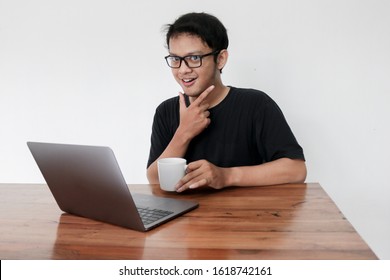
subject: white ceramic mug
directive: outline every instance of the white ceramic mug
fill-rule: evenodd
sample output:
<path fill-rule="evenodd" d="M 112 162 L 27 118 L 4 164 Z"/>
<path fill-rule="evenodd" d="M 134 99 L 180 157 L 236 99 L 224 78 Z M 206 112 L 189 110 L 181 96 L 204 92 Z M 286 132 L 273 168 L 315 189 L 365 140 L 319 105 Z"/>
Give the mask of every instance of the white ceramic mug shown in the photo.
<path fill-rule="evenodd" d="M 175 186 L 179 181 L 185 175 L 185 171 L 187 167 L 185 159 L 181 158 L 162 158 L 157 161 L 158 169 L 158 173 L 160 185 L 161 189 L 167 191 L 175 191 Z"/>

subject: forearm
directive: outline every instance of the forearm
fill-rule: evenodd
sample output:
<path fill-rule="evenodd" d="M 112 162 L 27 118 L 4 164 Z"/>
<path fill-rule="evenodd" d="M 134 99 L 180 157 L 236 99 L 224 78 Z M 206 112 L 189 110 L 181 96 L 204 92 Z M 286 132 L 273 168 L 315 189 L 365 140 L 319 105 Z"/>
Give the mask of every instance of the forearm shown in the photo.
<path fill-rule="evenodd" d="M 286 158 L 281 158 L 281 159 L 255 166 L 249 166 L 228 168 L 225 170 L 226 178 L 226 186 L 260 186 L 290 183 L 301 183 L 305 181 L 307 172 L 305 162 L 302 160 L 294 160 Z"/>

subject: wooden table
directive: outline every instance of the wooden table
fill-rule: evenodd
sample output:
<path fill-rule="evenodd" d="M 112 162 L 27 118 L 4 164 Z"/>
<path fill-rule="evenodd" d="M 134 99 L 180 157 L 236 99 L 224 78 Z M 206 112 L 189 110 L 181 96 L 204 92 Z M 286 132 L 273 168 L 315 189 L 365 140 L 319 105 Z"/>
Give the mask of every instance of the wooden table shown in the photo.
<path fill-rule="evenodd" d="M 0 259 L 165 259 L 338 259 L 378 259 L 343 215 L 319 184 L 296 184 L 264 187 L 232 188 L 217 191 L 209 189 L 196 190 L 183 194 L 171 194 L 162 192 L 157 185 L 129 185 L 131 191 L 199 201 L 200 207 L 147 233 L 139 232 L 63 213 L 59 209 L 46 185 L 28 184 L 0 184 Z"/>

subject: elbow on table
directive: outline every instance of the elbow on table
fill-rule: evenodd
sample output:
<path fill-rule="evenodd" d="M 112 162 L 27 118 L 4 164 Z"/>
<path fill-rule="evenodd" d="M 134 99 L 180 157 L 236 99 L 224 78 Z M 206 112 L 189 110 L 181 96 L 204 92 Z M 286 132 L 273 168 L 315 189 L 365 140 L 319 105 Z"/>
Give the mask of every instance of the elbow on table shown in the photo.
<path fill-rule="evenodd" d="M 158 175 L 149 168 L 148 168 L 146 172 L 146 176 L 148 180 L 149 184 L 159 184 Z"/>
<path fill-rule="evenodd" d="M 307 170 L 306 166 L 305 161 L 301 160 L 294 160 L 295 168 L 293 169 L 294 171 L 291 175 L 291 183 L 304 183 L 306 179 L 307 175 Z"/>

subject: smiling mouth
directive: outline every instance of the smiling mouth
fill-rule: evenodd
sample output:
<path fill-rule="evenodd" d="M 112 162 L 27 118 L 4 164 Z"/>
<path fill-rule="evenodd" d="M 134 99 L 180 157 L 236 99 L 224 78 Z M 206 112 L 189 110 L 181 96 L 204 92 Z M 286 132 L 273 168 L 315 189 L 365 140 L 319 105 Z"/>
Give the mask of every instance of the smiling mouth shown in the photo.
<path fill-rule="evenodd" d="M 181 80 L 185 83 L 190 83 L 196 80 L 196 78 L 191 78 L 193 79 L 183 79 Z"/>

